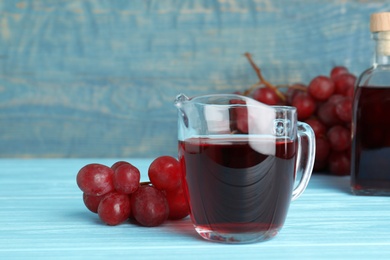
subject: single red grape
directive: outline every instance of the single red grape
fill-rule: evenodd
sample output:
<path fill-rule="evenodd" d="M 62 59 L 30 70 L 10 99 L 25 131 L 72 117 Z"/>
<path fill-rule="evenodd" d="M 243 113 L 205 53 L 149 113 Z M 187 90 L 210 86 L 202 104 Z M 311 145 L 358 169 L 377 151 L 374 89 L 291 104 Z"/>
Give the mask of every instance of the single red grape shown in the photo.
<path fill-rule="evenodd" d="M 116 191 L 126 194 L 130 194 L 134 192 L 138 189 L 140 180 L 140 171 L 134 166 L 130 164 L 123 164 L 116 168 L 116 169 L 113 176 L 113 181 Z"/>
<path fill-rule="evenodd" d="M 326 161 L 331 150 L 331 147 L 329 141 L 324 137 L 318 137 L 320 138 L 316 138 L 316 149 L 315 160 L 322 161 Z"/>
<path fill-rule="evenodd" d="M 160 156 L 153 161 L 149 167 L 148 171 L 148 175 L 151 182 L 157 189 L 162 190 L 174 190 L 178 188 L 181 184 L 181 170 L 179 162 L 174 158 L 170 156 Z"/>
<path fill-rule="evenodd" d="M 293 100 L 292 105 L 292 106 L 296 107 L 297 110 L 298 120 L 304 120 L 310 117 L 314 112 L 316 108 L 316 103 L 314 99 L 306 92 L 301 92 L 296 94 Z"/>
<path fill-rule="evenodd" d="M 347 90 L 345 94 L 346 97 L 353 98 L 354 96 L 355 88 L 351 88 L 347 89 Z"/>
<path fill-rule="evenodd" d="M 347 73 L 340 75 L 334 79 L 335 89 L 335 94 L 340 94 L 344 96 L 346 96 L 347 95 L 349 90 L 354 88 L 356 80 L 356 78 L 353 74 Z"/>
<path fill-rule="evenodd" d="M 312 80 L 308 86 L 308 91 L 311 96 L 317 100 L 321 101 L 325 101 L 326 100 L 334 93 L 335 87 L 334 82 L 328 77 L 320 75 L 321 76 L 318 76 L 313 79 Z"/>
<path fill-rule="evenodd" d="M 91 212 L 96 213 L 98 212 L 98 208 L 99 204 L 103 198 L 109 194 L 111 194 L 110 193 L 99 196 L 87 195 L 89 194 L 83 193 L 83 201 L 85 205 Z"/>
<path fill-rule="evenodd" d="M 252 97 L 256 100 L 262 103 L 269 105 L 275 105 L 279 103 L 280 101 L 280 99 L 276 93 L 271 89 L 267 87 L 259 87 L 261 88 L 257 88 L 253 93 Z"/>
<path fill-rule="evenodd" d="M 128 195 L 117 192 L 112 192 L 103 198 L 100 203 L 98 207 L 98 214 L 100 219 L 105 223 L 109 225 L 117 225 L 123 222 L 128 219 L 131 213 L 131 209 L 130 198 Z"/>
<path fill-rule="evenodd" d="M 287 105 L 291 105 L 296 94 L 300 93 L 301 92 L 305 92 L 301 89 L 305 88 L 306 89 L 307 87 L 305 85 L 297 83 L 297 84 L 292 85 L 287 89 L 286 94 L 285 93 Z"/>
<path fill-rule="evenodd" d="M 189 206 L 187 202 L 186 198 L 184 194 L 183 189 L 179 189 L 174 191 L 170 191 L 166 192 L 166 198 L 168 203 L 169 209 L 169 214 L 168 219 L 172 220 L 176 220 L 181 219 L 189 215 Z"/>
<path fill-rule="evenodd" d="M 124 164 L 130 164 L 129 162 L 123 161 L 118 161 L 114 163 L 111 167 L 111 169 L 115 172 L 116 169 L 120 166 Z"/>
<path fill-rule="evenodd" d="M 304 121 L 310 125 L 313 130 L 316 137 L 321 137 L 326 135 L 327 129 L 325 125 L 316 118 L 310 118 Z"/>
<path fill-rule="evenodd" d="M 349 157 L 347 152 L 339 152 L 335 151 L 330 154 L 328 162 L 329 164 L 329 171 L 334 174 L 341 176 L 350 174 L 350 157 Z"/>
<path fill-rule="evenodd" d="M 341 124 L 342 122 L 338 117 L 336 113 L 336 105 L 330 98 L 329 100 L 321 104 L 318 109 L 317 112 L 318 119 L 326 126 L 329 127 L 334 125 Z"/>
<path fill-rule="evenodd" d="M 337 78 L 339 76 L 350 72 L 348 70 L 346 67 L 342 66 L 336 66 L 331 70 L 330 74 L 330 78 L 333 80 Z"/>
<path fill-rule="evenodd" d="M 114 190 L 113 179 L 113 170 L 109 167 L 101 164 L 93 163 L 94 164 L 89 164 L 85 166 L 80 169 L 77 175 L 77 184 L 82 191 L 87 194 L 97 196 L 103 195 L 109 192 Z"/>
<path fill-rule="evenodd" d="M 352 99 L 347 97 L 341 101 L 337 104 L 336 103 L 335 111 L 336 109 L 336 114 L 342 121 L 347 122 L 351 122 L 352 118 Z"/>
<path fill-rule="evenodd" d="M 313 169 L 315 171 L 319 171 L 326 170 L 328 162 L 328 158 L 331 151 L 330 145 L 328 140 L 323 136 L 319 137 L 316 137 L 316 148 L 315 161 Z"/>
<path fill-rule="evenodd" d="M 141 186 L 138 190 L 131 195 L 131 200 L 132 214 L 134 218 L 137 222 L 143 226 L 151 227 L 160 225 L 168 218 L 169 212 L 169 206 L 164 194 L 159 190 L 154 187 L 150 186 Z"/>
<path fill-rule="evenodd" d="M 327 136 L 331 146 L 332 150 L 337 151 L 344 151 L 348 149 L 350 147 L 351 143 L 351 134 L 350 130 L 340 125 L 337 125 L 330 128 L 327 133 Z"/>
<path fill-rule="evenodd" d="M 335 105 L 339 103 L 340 102 L 346 98 L 342 95 L 338 94 L 335 94 L 331 96 L 331 97 L 326 101 Z"/>

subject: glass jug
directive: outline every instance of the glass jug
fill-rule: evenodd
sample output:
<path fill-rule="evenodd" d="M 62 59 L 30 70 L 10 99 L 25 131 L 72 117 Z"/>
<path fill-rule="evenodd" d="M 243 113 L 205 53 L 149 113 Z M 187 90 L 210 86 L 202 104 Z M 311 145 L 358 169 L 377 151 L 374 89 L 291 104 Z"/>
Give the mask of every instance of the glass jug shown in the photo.
<path fill-rule="evenodd" d="M 313 131 L 308 124 L 297 121 L 296 108 L 287 106 L 268 106 L 248 97 L 232 94 L 219 94 L 200 96 L 192 98 L 179 94 L 174 102 L 178 110 L 178 156 L 181 164 L 183 186 L 190 208 L 191 219 L 197 232 L 207 240 L 230 243 L 246 243 L 266 240 L 275 236 L 282 227 L 286 218 L 290 202 L 300 196 L 308 184 L 313 167 L 315 154 L 315 140 Z M 295 185 L 296 176 L 300 176 L 299 183 Z"/>

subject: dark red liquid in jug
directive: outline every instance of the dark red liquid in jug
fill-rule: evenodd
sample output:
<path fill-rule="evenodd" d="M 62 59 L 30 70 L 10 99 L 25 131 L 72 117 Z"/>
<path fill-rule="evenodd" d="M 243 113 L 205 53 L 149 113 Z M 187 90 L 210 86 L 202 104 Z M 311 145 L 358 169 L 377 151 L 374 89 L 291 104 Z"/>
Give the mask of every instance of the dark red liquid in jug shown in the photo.
<path fill-rule="evenodd" d="M 296 141 L 279 141 L 259 139 L 254 138 L 249 141 L 246 137 L 230 139 L 222 138 L 218 139 L 194 138 L 179 142 L 179 158 L 185 173 L 183 177 L 184 187 L 191 206 L 191 217 L 195 225 L 204 229 L 210 229 L 222 233 L 230 233 L 255 232 L 273 230 L 278 230 L 284 223 L 290 203 L 293 186 L 295 178 L 294 173 L 297 145 Z"/>

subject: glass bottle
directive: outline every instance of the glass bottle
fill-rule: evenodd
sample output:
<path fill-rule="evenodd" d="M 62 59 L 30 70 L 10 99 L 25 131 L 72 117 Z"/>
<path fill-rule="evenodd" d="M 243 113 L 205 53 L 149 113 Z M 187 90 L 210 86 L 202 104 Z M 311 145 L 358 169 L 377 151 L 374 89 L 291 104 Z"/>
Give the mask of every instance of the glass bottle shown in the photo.
<path fill-rule="evenodd" d="M 353 193 L 357 195 L 390 195 L 390 12 L 371 14 L 370 25 L 370 29 L 372 37 L 375 42 L 375 54 L 372 67 L 363 72 L 360 76 L 356 84 L 355 94 L 353 104 L 352 141 L 351 164 L 351 188 Z"/>

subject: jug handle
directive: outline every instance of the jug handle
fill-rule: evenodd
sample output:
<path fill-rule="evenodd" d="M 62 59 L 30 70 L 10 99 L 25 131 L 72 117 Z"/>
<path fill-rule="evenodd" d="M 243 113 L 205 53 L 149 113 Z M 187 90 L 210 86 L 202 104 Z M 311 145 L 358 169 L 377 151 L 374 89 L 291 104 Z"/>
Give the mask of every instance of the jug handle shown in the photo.
<path fill-rule="evenodd" d="M 311 127 L 307 124 L 302 122 L 298 122 L 297 132 L 298 140 L 298 149 L 296 171 L 296 176 L 302 175 L 298 184 L 294 189 L 292 195 L 292 200 L 297 199 L 303 192 L 306 188 L 309 182 L 312 172 L 314 166 L 316 145 L 315 140 L 315 136 L 313 131 Z"/>

